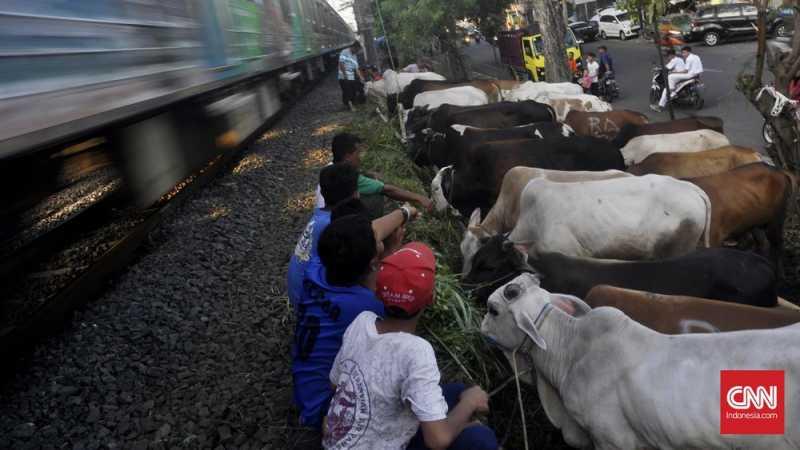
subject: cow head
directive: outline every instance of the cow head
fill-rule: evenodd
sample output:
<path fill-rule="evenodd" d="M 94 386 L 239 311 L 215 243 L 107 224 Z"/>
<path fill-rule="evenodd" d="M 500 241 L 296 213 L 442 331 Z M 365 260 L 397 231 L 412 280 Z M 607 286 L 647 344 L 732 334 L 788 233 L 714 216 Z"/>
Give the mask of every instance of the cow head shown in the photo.
<path fill-rule="evenodd" d="M 524 272 L 534 273 L 533 269 L 527 264 L 527 255 L 522 249 L 515 245 L 503 235 L 496 235 L 486 239 L 472 258 L 470 270 L 463 278 L 464 284 L 472 288 L 474 297 L 481 301 L 486 301 L 490 293 L 513 277 Z"/>
<path fill-rule="evenodd" d="M 535 330 L 534 324 L 536 313 L 549 304 L 548 293 L 538 286 L 538 281 L 533 275 L 525 273 L 518 276 L 492 293 L 487 302 L 488 310 L 481 324 L 481 333 L 504 350 L 509 351 L 520 347 L 526 339 L 526 335 L 534 334 L 532 338 L 541 348 L 546 348 L 546 344 Z"/>
<path fill-rule="evenodd" d="M 445 211 L 450 206 L 448 200 L 452 187 L 453 173 L 454 170 L 452 165 L 445 167 L 438 171 L 431 183 L 431 196 L 433 200 L 435 209 L 436 211 L 441 212 Z"/>
<path fill-rule="evenodd" d="M 504 350 L 509 351 L 520 347 L 528 338 L 543 350 L 547 350 L 547 344 L 538 330 L 547 308 L 553 307 L 573 317 L 580 317 L 588 313 L 591 309 L 586 303 L 576 297 L 559 294 L 551 294 L 539 286 L 539 281 L 533 274 L 523 273 L 493 292 L 487 302 L 488 310 L 481 324 L 481 332 L 492 342 L 496 344 Z"/>
<path fill-rule="evenodd" d="M 462 275 L 468 275 L 472 266 L 471 262 L 474 256 L 483 244 L 487 242 L 490 236 L 481 226 L 481 212 L 480 208 L 476 208 L 473 212 L 470 218 L 461 243 L 460 248 L 463 258 Z"/>

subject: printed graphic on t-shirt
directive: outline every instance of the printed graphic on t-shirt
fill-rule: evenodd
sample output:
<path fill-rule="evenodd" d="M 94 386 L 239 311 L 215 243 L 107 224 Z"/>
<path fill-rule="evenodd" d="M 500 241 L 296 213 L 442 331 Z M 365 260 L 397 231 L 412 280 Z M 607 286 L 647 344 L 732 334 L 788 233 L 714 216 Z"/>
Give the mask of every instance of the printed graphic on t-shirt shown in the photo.
<path fill-rule="evenodd" d="M 328 430 L 324 438 L 324 445 L 326 449 L 344 450 L 353 448 L 367 430 L 371 415 L 370 407 L 369 390 L 362 371 L 356 362 L 348 359 L 340 362 L 341 369 L 336 392 L 331 402 L 327 419 Z"/>
<path fill-rule="evenodd" d="M 315 221 L 312 219 L 308 224 L 297 243 L 294 253 L 300 261 L 306 262 L 310 260 L 311 251 L 313 246 L 313 234 Z"/>

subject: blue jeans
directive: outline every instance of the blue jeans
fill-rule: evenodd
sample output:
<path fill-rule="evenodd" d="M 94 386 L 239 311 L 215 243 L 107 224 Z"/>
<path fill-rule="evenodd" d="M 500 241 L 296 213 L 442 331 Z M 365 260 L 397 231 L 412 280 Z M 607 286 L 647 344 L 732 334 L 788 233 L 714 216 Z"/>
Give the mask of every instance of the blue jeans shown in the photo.
<path fill-rule="evenodd" d="M 494 431 L 484 425 L 473 425 L 464 429 L 451 444 L 447 450 L 495 450 L 499 447 Z M 460 394 L 467 388 L 464 384 L 456 383 L 451 383 L 442 385 L 443 394 L 450 410 L 452 410 L 458 403 Z M 430 450 L 425 445 L 421 427 L 407 446 L 407 450 Z"/>

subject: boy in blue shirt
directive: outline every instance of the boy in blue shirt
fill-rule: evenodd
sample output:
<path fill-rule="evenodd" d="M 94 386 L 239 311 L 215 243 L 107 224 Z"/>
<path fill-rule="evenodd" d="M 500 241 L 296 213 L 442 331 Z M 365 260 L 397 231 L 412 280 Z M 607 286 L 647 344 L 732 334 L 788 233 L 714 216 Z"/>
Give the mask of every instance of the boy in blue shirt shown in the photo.
<path fill-rule="evenodd" d="M 355 214 L 338 218 L 323 231 L 318 244 L 319 257 L 322 263 L 307 267 L 301 295 L 296 305 L 296 326 L 292 352 L 292 370 L 294 386 L 294 399 L 300 410 L 300 424 L 319 429 L 333 393 L 329 378 L 331 368 L 342 343 L 344 332 L 350 324 L 361 312 L 370 311 L 382 318 L 384 311 L 383 305 L 375 297 L 375 272 L 379 263 L 374 232 L 370 220 L 363 215 Z"/>
<path fill-rule="evenodd" d="M 328 205 L 334 206 L 352 198 L 358 198 L 357 184 L 359 175 L 356 169 L 348 164 L 336 164 L 324 167 L 320 173 L 320 190 L 326 201 L 326 208 L 314 208 L 313 214 L 304 231 L 298 241 L 290 260 L 287 275 L 287 285 L 288 295 L 292 305 L 296 305 L 302 294 L 303 282 L 307 266 L 320 264 L 318 253 L 318 243 L 320 236 L 331 220 L 331 209 Z"/>

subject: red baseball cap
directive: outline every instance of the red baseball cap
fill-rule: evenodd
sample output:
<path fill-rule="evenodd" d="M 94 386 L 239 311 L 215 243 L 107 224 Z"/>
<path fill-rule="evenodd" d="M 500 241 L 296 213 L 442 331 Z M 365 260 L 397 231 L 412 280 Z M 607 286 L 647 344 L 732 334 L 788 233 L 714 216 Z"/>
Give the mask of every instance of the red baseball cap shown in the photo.
<path fill-rule="evenodd" d="M 413 242 L 406 245 L 382 260 L 377 277 L 377 295 L 386 307 L 393 306 L 401 309 L 410 315 L 414 315 L 433 303 L 435 275 L 435 258 L 431 249 L 425 244 L 418 242 Z"/>

